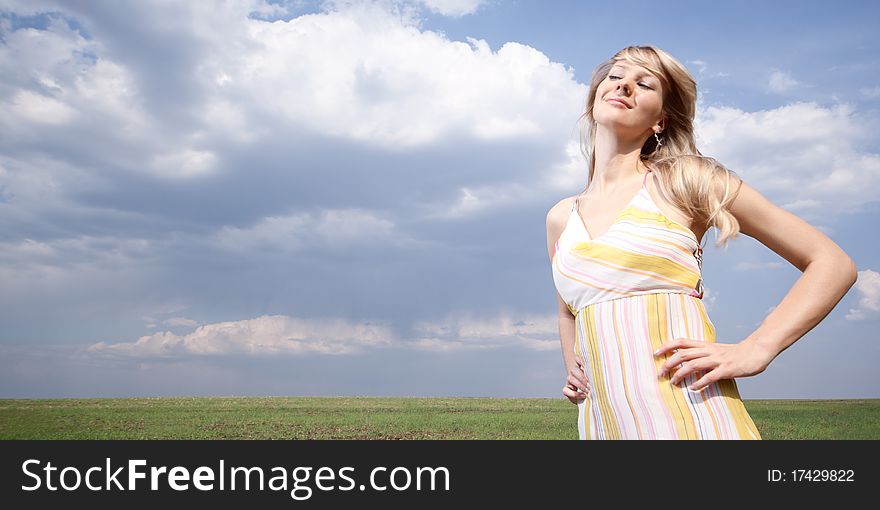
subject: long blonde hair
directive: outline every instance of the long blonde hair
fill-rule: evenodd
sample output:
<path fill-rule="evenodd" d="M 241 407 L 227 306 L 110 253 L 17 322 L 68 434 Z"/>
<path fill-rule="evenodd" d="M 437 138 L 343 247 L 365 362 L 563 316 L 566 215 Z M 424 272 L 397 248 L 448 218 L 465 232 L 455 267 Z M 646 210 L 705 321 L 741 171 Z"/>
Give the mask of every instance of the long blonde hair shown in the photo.
<path fill-rule="evenodd" d="M 696 147 L 693 126 L 696 110 L 697 89 L 695 80 L 680 62 L 661 49 L 649 45 L 625 47 L 593 70 L 585 111 L 579 118 L 581 151 L 589 163 L 588 186 L 593 177 L 595 168 L 595 136 L 596 122 L 593 116 L 593 107 L 598 87 L 615 64 L 622 60 L 644 67 L 663 83 L 662 113 L 665 118 L 664 129 L 659 135 L 663 141 L 658 150 L 656 138 L 650 135 L 641 150 L 640 159 L 656 173 L 664 190 L 670 195 L 671 202 L 693 219 L 716 229 L 716 246 L 725 246 L 728 241 L 736 238 L 740 230 L 739 224 L 728 208 L 737 195 L 743 179 L 713 158 L 702 155 Z M 731 189 L 729 176 L 735 176 L 740 183 L 735 192 Z"/>

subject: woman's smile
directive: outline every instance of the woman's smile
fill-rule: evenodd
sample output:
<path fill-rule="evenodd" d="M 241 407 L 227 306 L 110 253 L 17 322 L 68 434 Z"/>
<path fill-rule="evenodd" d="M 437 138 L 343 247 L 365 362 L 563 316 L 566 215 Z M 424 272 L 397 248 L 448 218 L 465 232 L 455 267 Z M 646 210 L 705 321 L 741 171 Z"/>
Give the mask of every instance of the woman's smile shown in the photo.
<path fill-rule="evenodd" d="M 612 99 L 607 99 L 606 102 L 615 106 L 626 109 L 629 109 L 629 107 L 626 103 L 619 99 L 615 98 L 610 98 Z"/>

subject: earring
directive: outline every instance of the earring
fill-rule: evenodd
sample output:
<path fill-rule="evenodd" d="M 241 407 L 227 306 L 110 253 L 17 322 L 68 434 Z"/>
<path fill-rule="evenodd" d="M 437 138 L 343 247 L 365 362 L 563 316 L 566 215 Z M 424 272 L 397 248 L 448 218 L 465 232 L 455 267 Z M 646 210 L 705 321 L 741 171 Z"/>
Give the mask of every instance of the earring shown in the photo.
<path fill-rule="evenodd" d="M 660 138 L 658 137 L 658 133 L 656 132 L 654 132 L 654 134 L 657 144 L 655 151 L 660 149 L 662 142 Z"/>

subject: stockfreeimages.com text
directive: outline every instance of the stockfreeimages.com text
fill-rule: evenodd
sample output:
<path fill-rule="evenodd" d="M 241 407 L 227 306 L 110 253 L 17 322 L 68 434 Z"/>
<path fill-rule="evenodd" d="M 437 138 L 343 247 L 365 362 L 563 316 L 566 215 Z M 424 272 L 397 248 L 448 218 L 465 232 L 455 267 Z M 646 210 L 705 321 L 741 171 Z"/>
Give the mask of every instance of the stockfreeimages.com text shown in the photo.
<path fill-rule="evenodd" d="M 83 474 L 80 468 L 71 466 L 60 468 L 48 462 L 43 466 L 41 460 L 29 459 L 22 463 L 22 471 L 28 477 L 33 479 L 33 484 L 20 486 L 25 491 L 47 490 L 52 491 L 60 490 L 73 491 L 83 487 L 93 491 L 127 490 L 132 491 L 145 488 L 149 476 L 149 490 L 156 491 L 165 486 L 177 491 L 188 491 L 191 486 L 200 491 L 223 490 L 234 491 L 243 486 L 243 490 L 250 491 L 252 486 L 257 490 L 290 491 L 290 496 L 296 500 L 308 500 L 314 491 L 308 483 L 314 471 L 314 487 L 322 491 L 345 490 L 405 491 L 414 487 L 416 491 L 427 490 L 450 490 L 450 474 L 446 467 L 416 467 L 414 476 L 408 468 L 377 466 L 370 471 L 368 485 L 358 484 L 347 474 L 355 471 L 354 467 L 341 467 L 337 471 L 330 467 L 319 467 L 301 466 L 290 469 L 278 466 L 265 469 L 261 467 L 226 467 L 224 459 L 219 460 L 219 469 L 201 465 L 190 472 L 188 468 L 180 466 L 147 466 L 147 460 L 129 459 L 127 464 L 114 469 L 110 458 L 106 458 L 106 465 L 88 467 Z M 442 487 L 437 486 L 437 481 L 442 482 Z M 127 481 L 126 487 L 119 480 Z M 337 481 L 346 483 L 336 486 Z M 229 485 L 227 489 L 227 474 Z"/>

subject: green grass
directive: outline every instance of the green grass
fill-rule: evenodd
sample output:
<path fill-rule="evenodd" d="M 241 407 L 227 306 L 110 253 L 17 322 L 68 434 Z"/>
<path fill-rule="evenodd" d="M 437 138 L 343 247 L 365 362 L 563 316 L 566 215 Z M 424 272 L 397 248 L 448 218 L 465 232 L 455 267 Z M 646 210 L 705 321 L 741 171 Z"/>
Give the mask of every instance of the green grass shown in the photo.
<path fill-rule="evenodd" d="M 575 406 L 563 399 L 436 398 L 325 397 L 179 397 L 171 398 L 71 399 L 34 400 L 0 400 L 0 439 L 577 439 Z M 880 439 L 880 399 L 863 400 L 745 400 L 745 405 L 764 439 Z"/>

